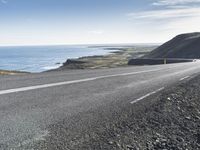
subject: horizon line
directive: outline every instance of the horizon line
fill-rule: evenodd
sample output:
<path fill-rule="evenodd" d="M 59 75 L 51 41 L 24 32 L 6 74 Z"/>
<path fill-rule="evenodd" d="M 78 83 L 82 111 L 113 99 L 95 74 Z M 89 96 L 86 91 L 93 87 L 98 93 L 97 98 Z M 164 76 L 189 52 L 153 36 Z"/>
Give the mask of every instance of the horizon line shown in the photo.
<path fill-rule="evenodd" d="M 97 43 L 93 44 L 89 43 L 87 45 L 87 43 L 85 44 L 27 44 L 23 45 L 19 44 L 18 46 L 18 44 L 14 45 L 15 44 L 5 45 L 0 45 L 0 47 L 24 47 L 28 46 L 26 47 L 33 46 L 124 46 L 139 45 L 159 45 L 164 43 Z"/>

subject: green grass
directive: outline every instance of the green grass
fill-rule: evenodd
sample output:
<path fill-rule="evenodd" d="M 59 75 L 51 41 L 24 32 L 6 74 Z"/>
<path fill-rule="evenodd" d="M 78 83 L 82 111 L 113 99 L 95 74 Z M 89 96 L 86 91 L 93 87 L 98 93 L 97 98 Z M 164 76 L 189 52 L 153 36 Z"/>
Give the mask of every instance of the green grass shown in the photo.
<path fill-rule="evenodd" d="M 26 72 L 14 71 L 0 70 L 0 75 L 16 75 L 28 73 Z"/>
<path fill-rule="evenodd" d="M 121 47 L 120 51 L 117 51 L 108 55 L 102 56 L 96 56 L 84 57 L 76 59 L 76 61 L 79 61 L 84 62 L 86 63 L 76 64 L 69 64 L 65 65 L 60 69 L 92 69 L 111 68 L 128 66 L 128 63 L 129 59 L 136 58 L 140 57 L 148 53 L 154 49 L 155 49 L 155 46 L 145 46 L 141 47 L 140 45 L 140 47 L 122 48 Z"/>

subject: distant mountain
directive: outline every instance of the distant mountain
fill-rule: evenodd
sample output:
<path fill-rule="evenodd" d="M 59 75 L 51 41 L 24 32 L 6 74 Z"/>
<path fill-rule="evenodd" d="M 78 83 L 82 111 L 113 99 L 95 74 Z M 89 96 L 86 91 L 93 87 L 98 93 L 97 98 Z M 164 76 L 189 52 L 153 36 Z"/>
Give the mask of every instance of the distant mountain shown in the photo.
<path fill-rule="evenodd" d="M 159 47 L 154 50 L 148 54 L 143 57 L 144 58 L 186 58 L 195 59 L 200 58 L 200 32 L 196 32 L 194 33 L 182 34 L 177 36 L 171 40 Z"/>

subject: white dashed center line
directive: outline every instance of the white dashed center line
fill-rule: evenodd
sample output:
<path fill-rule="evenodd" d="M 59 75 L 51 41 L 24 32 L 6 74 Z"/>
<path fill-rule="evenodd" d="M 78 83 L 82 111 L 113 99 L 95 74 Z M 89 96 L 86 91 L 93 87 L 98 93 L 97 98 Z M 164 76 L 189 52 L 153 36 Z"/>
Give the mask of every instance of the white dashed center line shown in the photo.
<path fill-rule="evenodd" d="M 187 76 L 182 78 L 179 80 L 182 81 L 189 78 L 191 76 Z"/>
<path fill-rule="evenodd" d="M 54 83 L 45 84 L 41 85 L 37 85 L 26 87 L 16 88 L 12 89 L 2 90 L 0 91 L 0 95 L 8 94 L 13 93 L 28 91 L 39 89 L 42 89 L 46 88 L 59 86 L 72 84 L 85 82 L 92 81 L 100 79 L 115 77 L 126 76 L 130 75 L 134 75 L 143 73 L 147 73 L 151 72 L 160 71 L 164 69 L 153 69 L 151 70 L 143 71 L 133 72 L 118 74 L 109 75 L 101 76 L 90 78 L 75 80 L 71 81 L 67 81 Z"/>
<path fill-rule="evenodd" d="M 136 103 L 137 103 L 137 102 L 142 100 L 154 94 L 155 94 L 160 91 L 164 90 L 164 87 L 163 87 L 159 89 L 145 95 L 129 103 L 133 104 Z"/>

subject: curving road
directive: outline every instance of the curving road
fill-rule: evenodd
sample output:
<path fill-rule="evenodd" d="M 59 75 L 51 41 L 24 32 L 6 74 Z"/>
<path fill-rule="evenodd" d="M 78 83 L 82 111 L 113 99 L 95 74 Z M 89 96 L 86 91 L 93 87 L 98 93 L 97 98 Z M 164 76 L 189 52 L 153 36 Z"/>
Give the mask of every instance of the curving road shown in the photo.
<path fill-rule="evenodd" d="M 80 137 L 86 133 L 84 132 L 91 132 L 93 128 L 105 125 L 107 122 L 112 121 L 119 116 L 123 109 L 140 101 L 145 101 L 146 98 L 161 91 L 165 88 L 177 83 L 189 79 L 200 72 L 200 61 L 176 64 L 151 66 L 131 67 L 110 69 L 92 70 L 71 70 L 59 72 L 49 72 L 37 74 L 32 74 L 17 76 L 0 76 L 0 149 L 47 149 L 73 149 L 73 144 L 80 144 L 81 139 Z"/>

